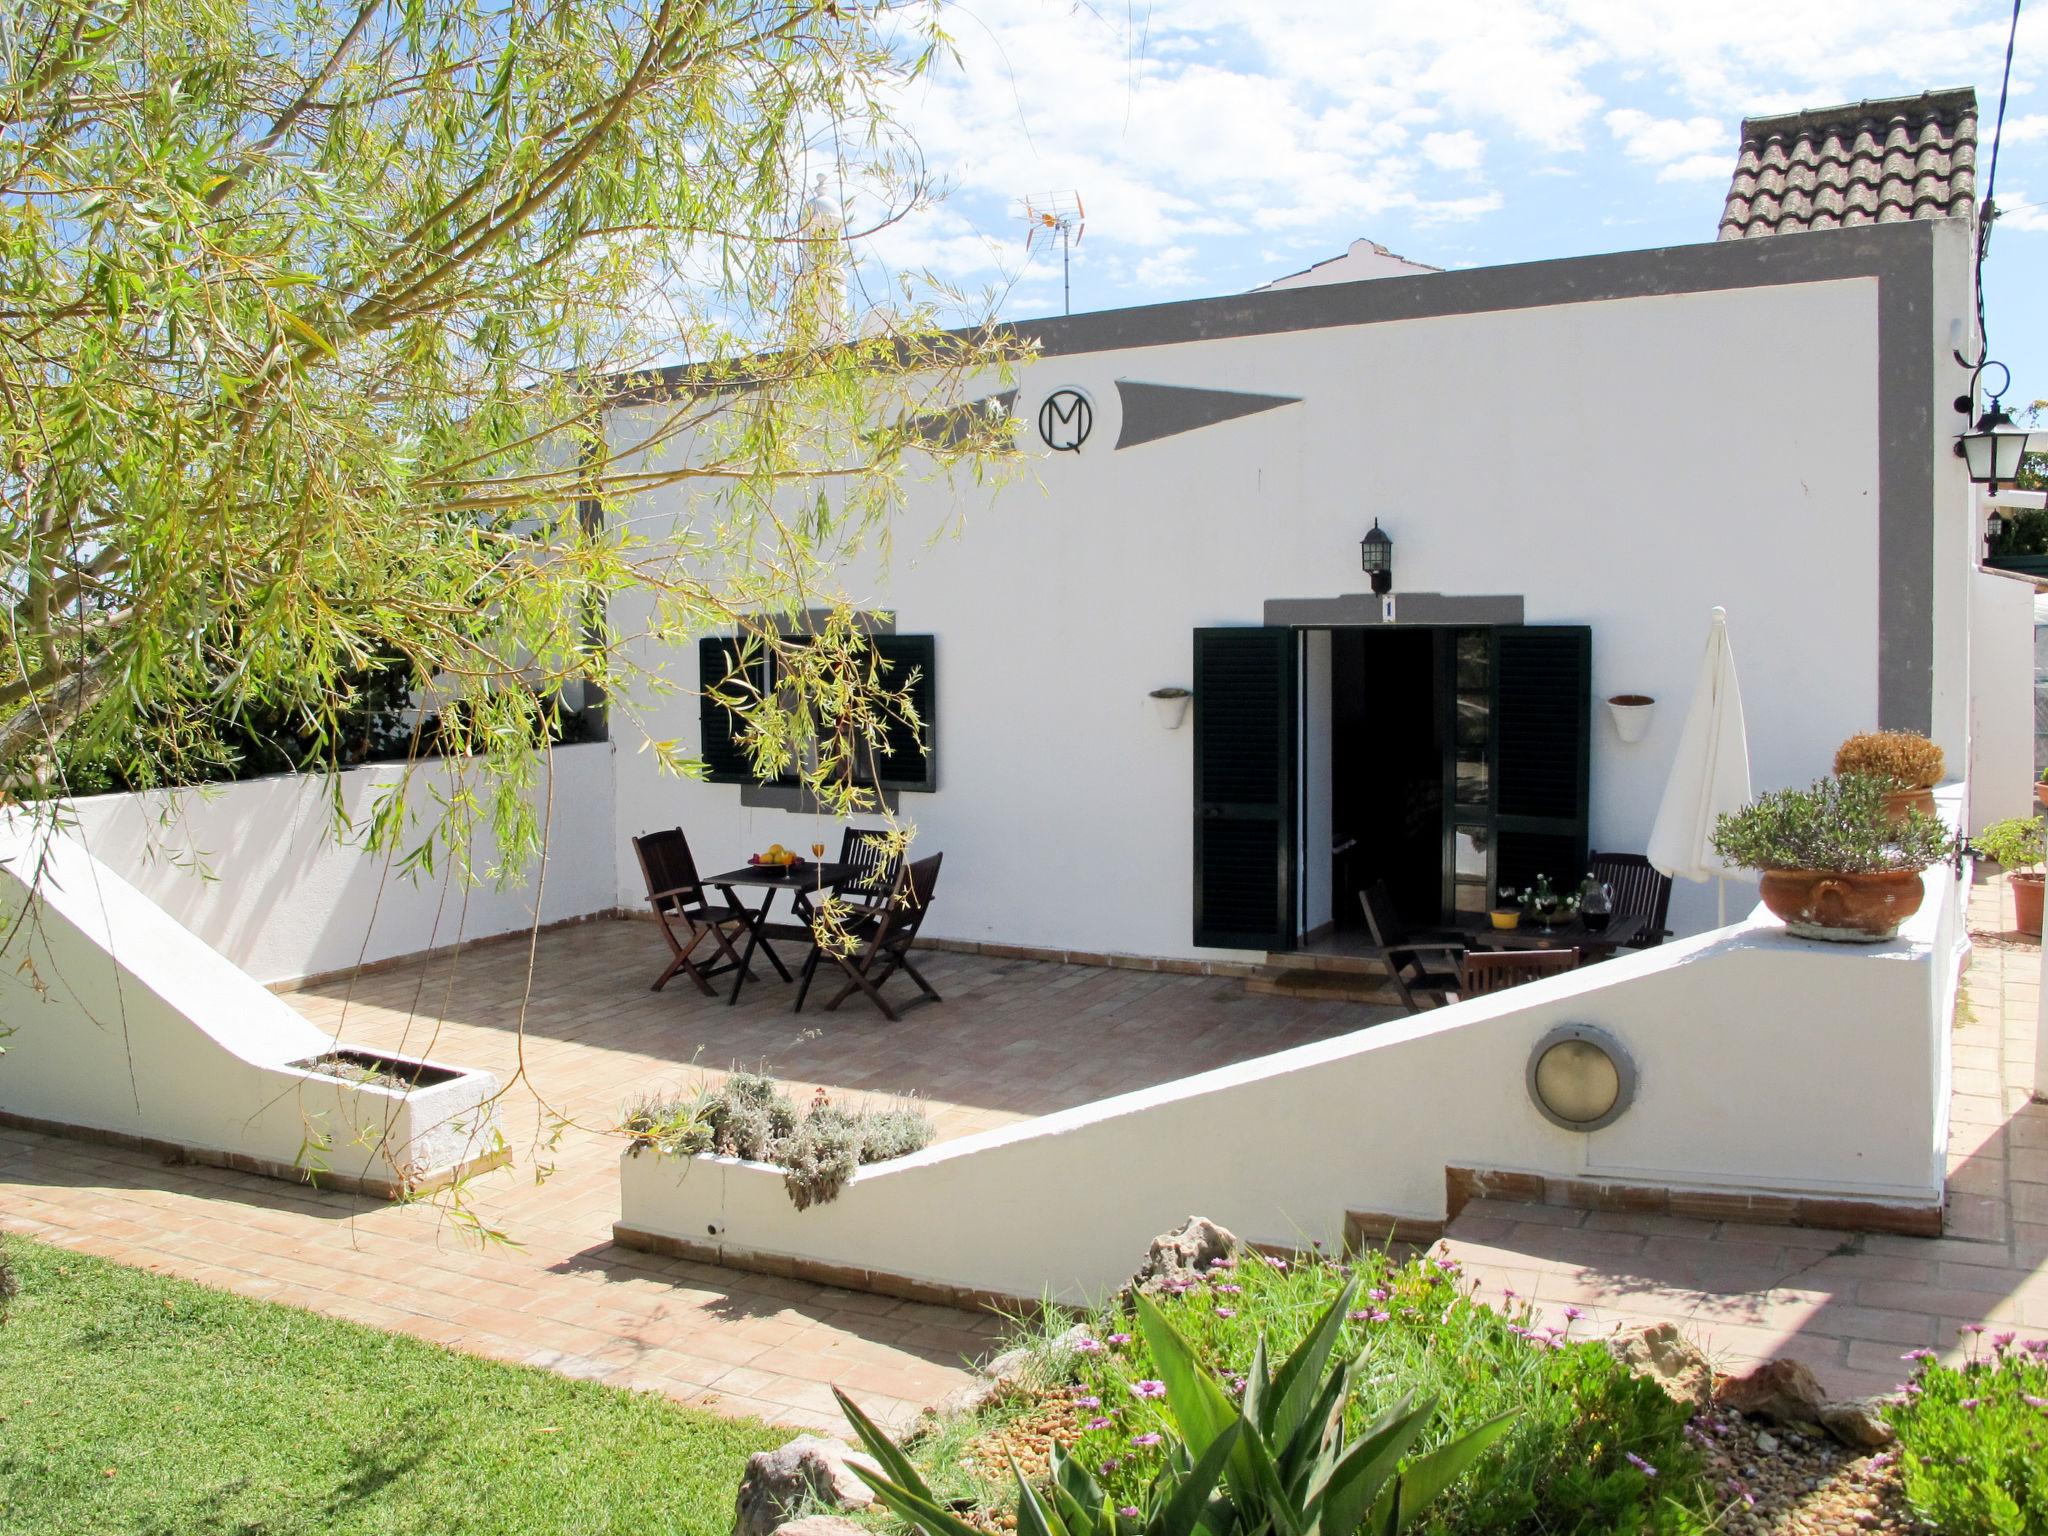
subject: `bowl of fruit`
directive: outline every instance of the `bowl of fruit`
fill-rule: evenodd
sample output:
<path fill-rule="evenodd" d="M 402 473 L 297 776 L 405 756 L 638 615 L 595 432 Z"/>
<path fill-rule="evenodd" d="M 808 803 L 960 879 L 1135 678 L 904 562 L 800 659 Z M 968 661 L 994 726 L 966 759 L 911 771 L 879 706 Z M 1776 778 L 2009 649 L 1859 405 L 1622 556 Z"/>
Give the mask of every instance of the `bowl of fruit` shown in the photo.
<path fill-rule="evenodd" d="M 804 862 L 798 855 L 775 842 L 765 853 L 750 855 L 749 864 L 767 870 L 774 870 L 786 873 L 801 868 Z"/>

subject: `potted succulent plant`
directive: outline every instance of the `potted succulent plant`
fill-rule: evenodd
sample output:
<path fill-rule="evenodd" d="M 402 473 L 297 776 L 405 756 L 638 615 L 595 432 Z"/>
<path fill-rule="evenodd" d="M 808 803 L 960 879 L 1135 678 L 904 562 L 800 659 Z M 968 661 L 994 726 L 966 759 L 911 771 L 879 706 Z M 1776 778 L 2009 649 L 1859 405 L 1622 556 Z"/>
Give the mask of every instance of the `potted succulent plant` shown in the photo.
<path fill-rule="evenodd" d="M 1910 808 L 1896 821 L 1886 807 L 1887 781 L 1863 775 L 1818 780 L 1809 790 L 1785 789 L 1765 794 L 1742 810 L 1719 818 L 1712 840 L 1716 852 L 1729 864 L 1760 872 L 1762 901 L 1796 936 L 1840 942 L 1876 942 L 1895 936 L 1901 924 L 1919 909 L 1923 894 L 1921 872 L 1946 857 L 1952 844 L 1946 827 L 1934 817 Z"/>
<path fill-rule="evenodd" d="M 2043 931 L 2044 857 L 2044 819 L 2038 816 L 2031 818 L 2011 818 L 1989 825 L 1971 841 L 1978 854 L 1995 860 L 2007 874 L 2013 892 L 2017 931 L 2039 937 Z"/>
<path fill-rule="evenodd" d="M 1890 730 L 1856 734 L 1841 744 L 1834 759 L 1834 771 L 1837 776 L 1860 775 L 1880 780 L 1886 785 L 1886 804 L 1889 815 L 1898 822 L 1909 808 L 1933 817 L 1935 805 L 1932 789 L 1942 778 L 1946 762 L 1942 749 L 1925 736 L 1912 731 Z"/>

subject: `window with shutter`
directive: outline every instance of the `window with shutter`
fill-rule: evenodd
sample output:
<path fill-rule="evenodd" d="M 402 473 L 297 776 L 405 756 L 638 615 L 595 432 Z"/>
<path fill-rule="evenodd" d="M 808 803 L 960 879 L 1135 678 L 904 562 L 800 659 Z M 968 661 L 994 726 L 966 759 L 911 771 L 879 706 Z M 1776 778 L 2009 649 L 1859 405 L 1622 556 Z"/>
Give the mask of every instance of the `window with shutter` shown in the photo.
<path fill-rule="evenodd" d="M 906 694 L 919 722 L 917 729 L 902 721 L 892 721 L 874 758 L 876 788 L 926 792 L 937 789 L 937 729 L 935 639 L 933 635 L 873 634 L 870 639 L 880 666 L 882 686 Z"/>
<path fill-rule="evenodd" d="M 715 636 L 699 639 L 700 750 L 710 782 L 748 784 L 755 782 L 754 768 L 741 738 L 741 722 L 732 705 L 745 702 L 765 689 L 768 663 L 757 647 L 749 656 L 738 638 Z"/>
<path fill-rule="evenodd" d="M 1286 950 L 1294 945 L 1298 635 L 1288 628 L 1226 628 L 1194 631 L 1194 943 L 1205 947 Z"/>
<path fill-rule="evenodd" d="M 1494 708 L 1497 853 L 1497 881 L 1522 888 L 1544 873 L 1560 891 L 1575 890 L 1587 861 L 1591 706 L 1590 693 L 1590 629 L 1577 626 L 1501 627 L 1494 632 Z"/>

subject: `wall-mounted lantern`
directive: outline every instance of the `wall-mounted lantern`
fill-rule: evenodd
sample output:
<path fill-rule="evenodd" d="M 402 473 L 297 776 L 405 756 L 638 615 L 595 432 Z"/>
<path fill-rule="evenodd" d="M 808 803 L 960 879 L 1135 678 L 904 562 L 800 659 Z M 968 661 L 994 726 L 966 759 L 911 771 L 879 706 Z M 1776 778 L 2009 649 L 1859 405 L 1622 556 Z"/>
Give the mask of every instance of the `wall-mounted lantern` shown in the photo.
<path fill-rule="evenodd" d="M 1376 517 L 1373 526 L 1361 541 L 1362 568 L 1371 578 L 1372 590 L 1379 595 L 1391 591 L 1393 581 L 1392 554 L 1393 542 L 1389 534 L 1382 530 Z"/>
<path fill-rule="evenodd" d="M 2005 533 L 2008 525 L 2004 516 L 1995 508 L 1987 516 L 1985 527 L 1985 557 L 1988 559 L 1997 553 L 1997 547 Z"/>
<path fill-rule="evenodd" d="M 1988 405 L 1977 418 L 1973 428 L 1959 435 L 1954 452 L 1966 461 L 1970 480 L 1992 491 L 2015 483 L 2023 457 L 2031 450 L 2034 434 L 2017 426 L 2001 406 L 2002 390 L 1990 395 Z M 2009 386 L 2009 374 L 2002 363 L 1991 361 L 1978 364 L 1970 392 L 1956 398 L 1955 409 L 1967 416 L 1974 405 L 1976 376 L 1988 367 L 1998 367 Z"/>

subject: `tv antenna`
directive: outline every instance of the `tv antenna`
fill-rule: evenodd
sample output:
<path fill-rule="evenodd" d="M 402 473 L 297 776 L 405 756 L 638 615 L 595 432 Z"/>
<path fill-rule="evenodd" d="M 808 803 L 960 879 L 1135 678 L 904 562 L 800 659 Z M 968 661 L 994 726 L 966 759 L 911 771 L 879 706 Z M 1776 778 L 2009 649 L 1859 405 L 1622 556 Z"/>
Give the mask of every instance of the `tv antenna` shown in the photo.
<path fill-rule="evenodd" d="M 1079 244 L 1085 230 L 1085 210 L 1078 192 L 1069 190 L 1028 195 L 1021 200 L 1020 209 L 1027 226 L 1027 256 L 1037 240 L 1058 241 L 1061 250 L 1063 287 L 1063 313 L 1071 314 L 1070 264 L 1072 248 Z"/>

